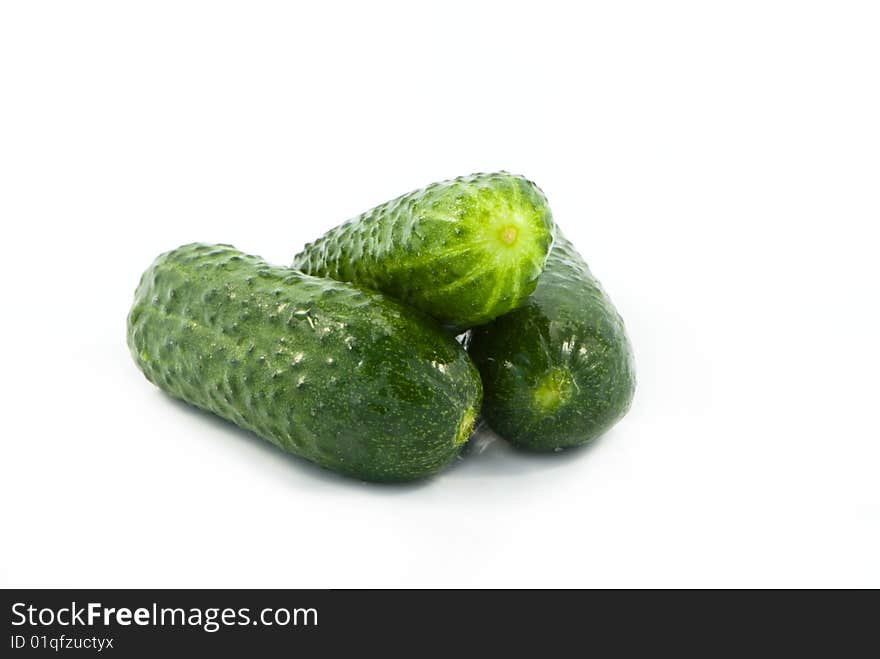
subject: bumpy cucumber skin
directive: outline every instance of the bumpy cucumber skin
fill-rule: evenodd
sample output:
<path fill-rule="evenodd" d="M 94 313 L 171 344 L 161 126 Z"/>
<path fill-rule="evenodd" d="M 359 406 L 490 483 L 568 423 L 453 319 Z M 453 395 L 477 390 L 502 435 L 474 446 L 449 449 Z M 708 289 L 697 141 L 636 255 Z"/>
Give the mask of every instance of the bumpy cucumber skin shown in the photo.
<path fill-rule="evenodd" d="M 381 205 L 329 231 L 295 257 L 292 267 L 314 275 L 350 282 L 388 294 L 431 315 L 449 327 L 460 330 L 483 324 L 521 305 L 536 286 L 552 242 L 553 221 L 545 196 L 537 186 L 521 176 L 503 172 L 472 175 L 434 184 Z"/>
<path fill-rule="evenodd" d="M 368 481 L 404 481 L 434 474 L 453 459 L 468 437 L 479 409 L 481 390 L 479 375 L 464 350 L 430 318 L 378 293 L 363 291 L 344 283 L 311 277 L 287 268 L 275 267 L 226 245 L 190 244 L 160 256 L 142 276 L 128 320 L 128 344 L 135 361 L 148 380 L 175 397 L 216 414 L 254 432 L 282 448 L 332 470 Z"/>
<path fill-rule="evenodd" d="M 623 322 L 610 300 L 583 260 L 569 241 L 559 233 L 536 290 L 524 306 L 486 326 L 474 329 L 469 339 L 469 352 L 480 369 L 484 387 L 483 415 L 487 422 L 498 434 L 520 447 L 537 451 L 550 451 L 584 444 L 601 435 L 623 417 L 631 405 L 636 383 L 632 351 Z"/>

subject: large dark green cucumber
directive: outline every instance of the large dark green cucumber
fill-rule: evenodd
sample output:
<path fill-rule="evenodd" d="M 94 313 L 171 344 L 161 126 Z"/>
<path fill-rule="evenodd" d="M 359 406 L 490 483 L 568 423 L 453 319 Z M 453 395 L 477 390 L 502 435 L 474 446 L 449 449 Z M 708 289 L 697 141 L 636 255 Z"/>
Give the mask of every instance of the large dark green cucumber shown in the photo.
<path fill-rule="evenodd" d="M 502 172 L 467 176 L 429 186 L 387 202 L 339 226 L 312 243 L 294 258 L 293 267 L 309 274 L 347 281 L 386 293 L 428 313 L 445 324 L 459 330 L 482 324 L 521 305 L 534 289 L 552 242 L 552 217 L 545 197 L 538 187 L 523 177 Z"/>
<path fill-rule="evenodd" d="M 468 437 L 479 408 L 481 389 L 478 373 L 463 349 L 432 319 L 381 294 L 362 290 L 348 284 L 308 276 L 287 268 L 276 267 L 224 245 L 191 244 L 161 255 L 143 275 L 128 320 L 128 343 L 136 363 L 149 380 L 173 396 L 214 413 L 264 437 L 281 448 L 336 471 L 365 480 L 392 481 L 415 479 L 434 473 L 452 460 Z"/>
<path fill-rule="evenodd" d="M 523 307 L 472 331 L 468 350 L 481 371 L 484 388 L 483 415 L 490 426 L 503 437 L 524 448 L 544 451 L 576 446 L 590 441 L 614 425 L 629 409 L 635 389 L 635 374 L 631 348 L 622 320 L 601 286 L 570 242 L 559 234 L 536 290 Z"/>

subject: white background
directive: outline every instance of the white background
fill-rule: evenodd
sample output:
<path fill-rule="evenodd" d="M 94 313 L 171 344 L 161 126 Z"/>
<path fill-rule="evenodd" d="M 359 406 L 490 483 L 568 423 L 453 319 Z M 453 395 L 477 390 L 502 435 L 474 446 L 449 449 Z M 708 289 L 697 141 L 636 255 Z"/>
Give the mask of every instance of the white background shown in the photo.
<path fill-rule="evenodd" d="M 5 2 L 0 9 L 0 224 L 2 228 L 2 455 L 0 459 L 0 583 L 9 586 L 292 587 L 445 586 L 880 586 L 880 432 L 878 428 L 878 224 L 880 213 L 880 8 L 873 2 L 451 2 L 430 3 L 103 2 Z M 304 242 L 369 207 L 436 180 L 497 168 L 525 174 L 546 191 L 558 222 L 577 244 L 625 317 L 636 352 L 639 385 L 632 413 L 593 447 L 560 455 L 526 456 L 483 434 L 473 452 L 430 482 L 401 486 L 366 485 L 322 471 L 234 428 L 170 400 L 142 378 L 125 347 L 125 319 L 139 276 L 157 254 L 192 240 L 226 242 L 284 265 Z"/>

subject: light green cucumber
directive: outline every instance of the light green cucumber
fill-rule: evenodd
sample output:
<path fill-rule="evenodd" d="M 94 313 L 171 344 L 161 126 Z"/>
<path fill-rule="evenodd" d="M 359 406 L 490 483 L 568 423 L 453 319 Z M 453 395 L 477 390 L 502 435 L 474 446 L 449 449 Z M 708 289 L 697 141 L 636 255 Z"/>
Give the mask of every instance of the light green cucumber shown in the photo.
<path fill-rule="evenodd" d="M 553 223 L 545 196 L 535 184 L 520 176 L 503 172 L 472 175 L 434 184 L 381 205 L 333 229 L 294 257 L 293 267 L 307 273 L 349 282 L 388 294 L 427 313 L 449 327 L 461 330 L 483 324 L 520 306 L 536 286 L 552 242 Z"/>

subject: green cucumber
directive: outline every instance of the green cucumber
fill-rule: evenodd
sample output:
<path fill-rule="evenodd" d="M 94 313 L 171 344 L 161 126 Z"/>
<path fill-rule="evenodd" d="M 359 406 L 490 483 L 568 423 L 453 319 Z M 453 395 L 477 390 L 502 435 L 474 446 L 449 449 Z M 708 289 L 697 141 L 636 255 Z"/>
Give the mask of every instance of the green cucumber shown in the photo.
<path fill-rule="evenodd" d="M 148 380 L 175 397 L 216 414 L 267 439 L 279 447 L 322 466 L 366 481 L 406 481 L 435 473 L 453 459 L 468 438 L 479 409 L 481 390 L 479 375 L 463 349 L 434 320 L 379 293 L 363 291 L 348 284 L 309 276 L 287 268 L 275 267 L 226 245 L 191 244 L 161 255 L 143 275 L 128 320 L 128 344 L 135 361 Z"/>
<path fill-rule="evenodd" d="M 539 452 L 583 445 L 606 431 L 628 411 L 634 394 L 635 374 L 631 347 L 622 320 L 604 291 L 572 244 L 562 236 L 558 235 L 536 290 L 524 306 L 471 333 L 468 350 L 480 370 L 484 388 L 483 416 L 493 430 L 516 445 Z"/>
<path fill-rule="evenodd" d="M 435 184 L 387 202 L 339 226 L 312 243 L 294 258 L 293 267 L 311 275 L 328 277 L 384 292 L 429 314 L 448 326 L 460 330 L 483 324 L 520 306 L 535 288 L 552 242 L 553 223 L 547 201 L 540 189 L 525 178 L 502 172 L 467 176 Z"/>

